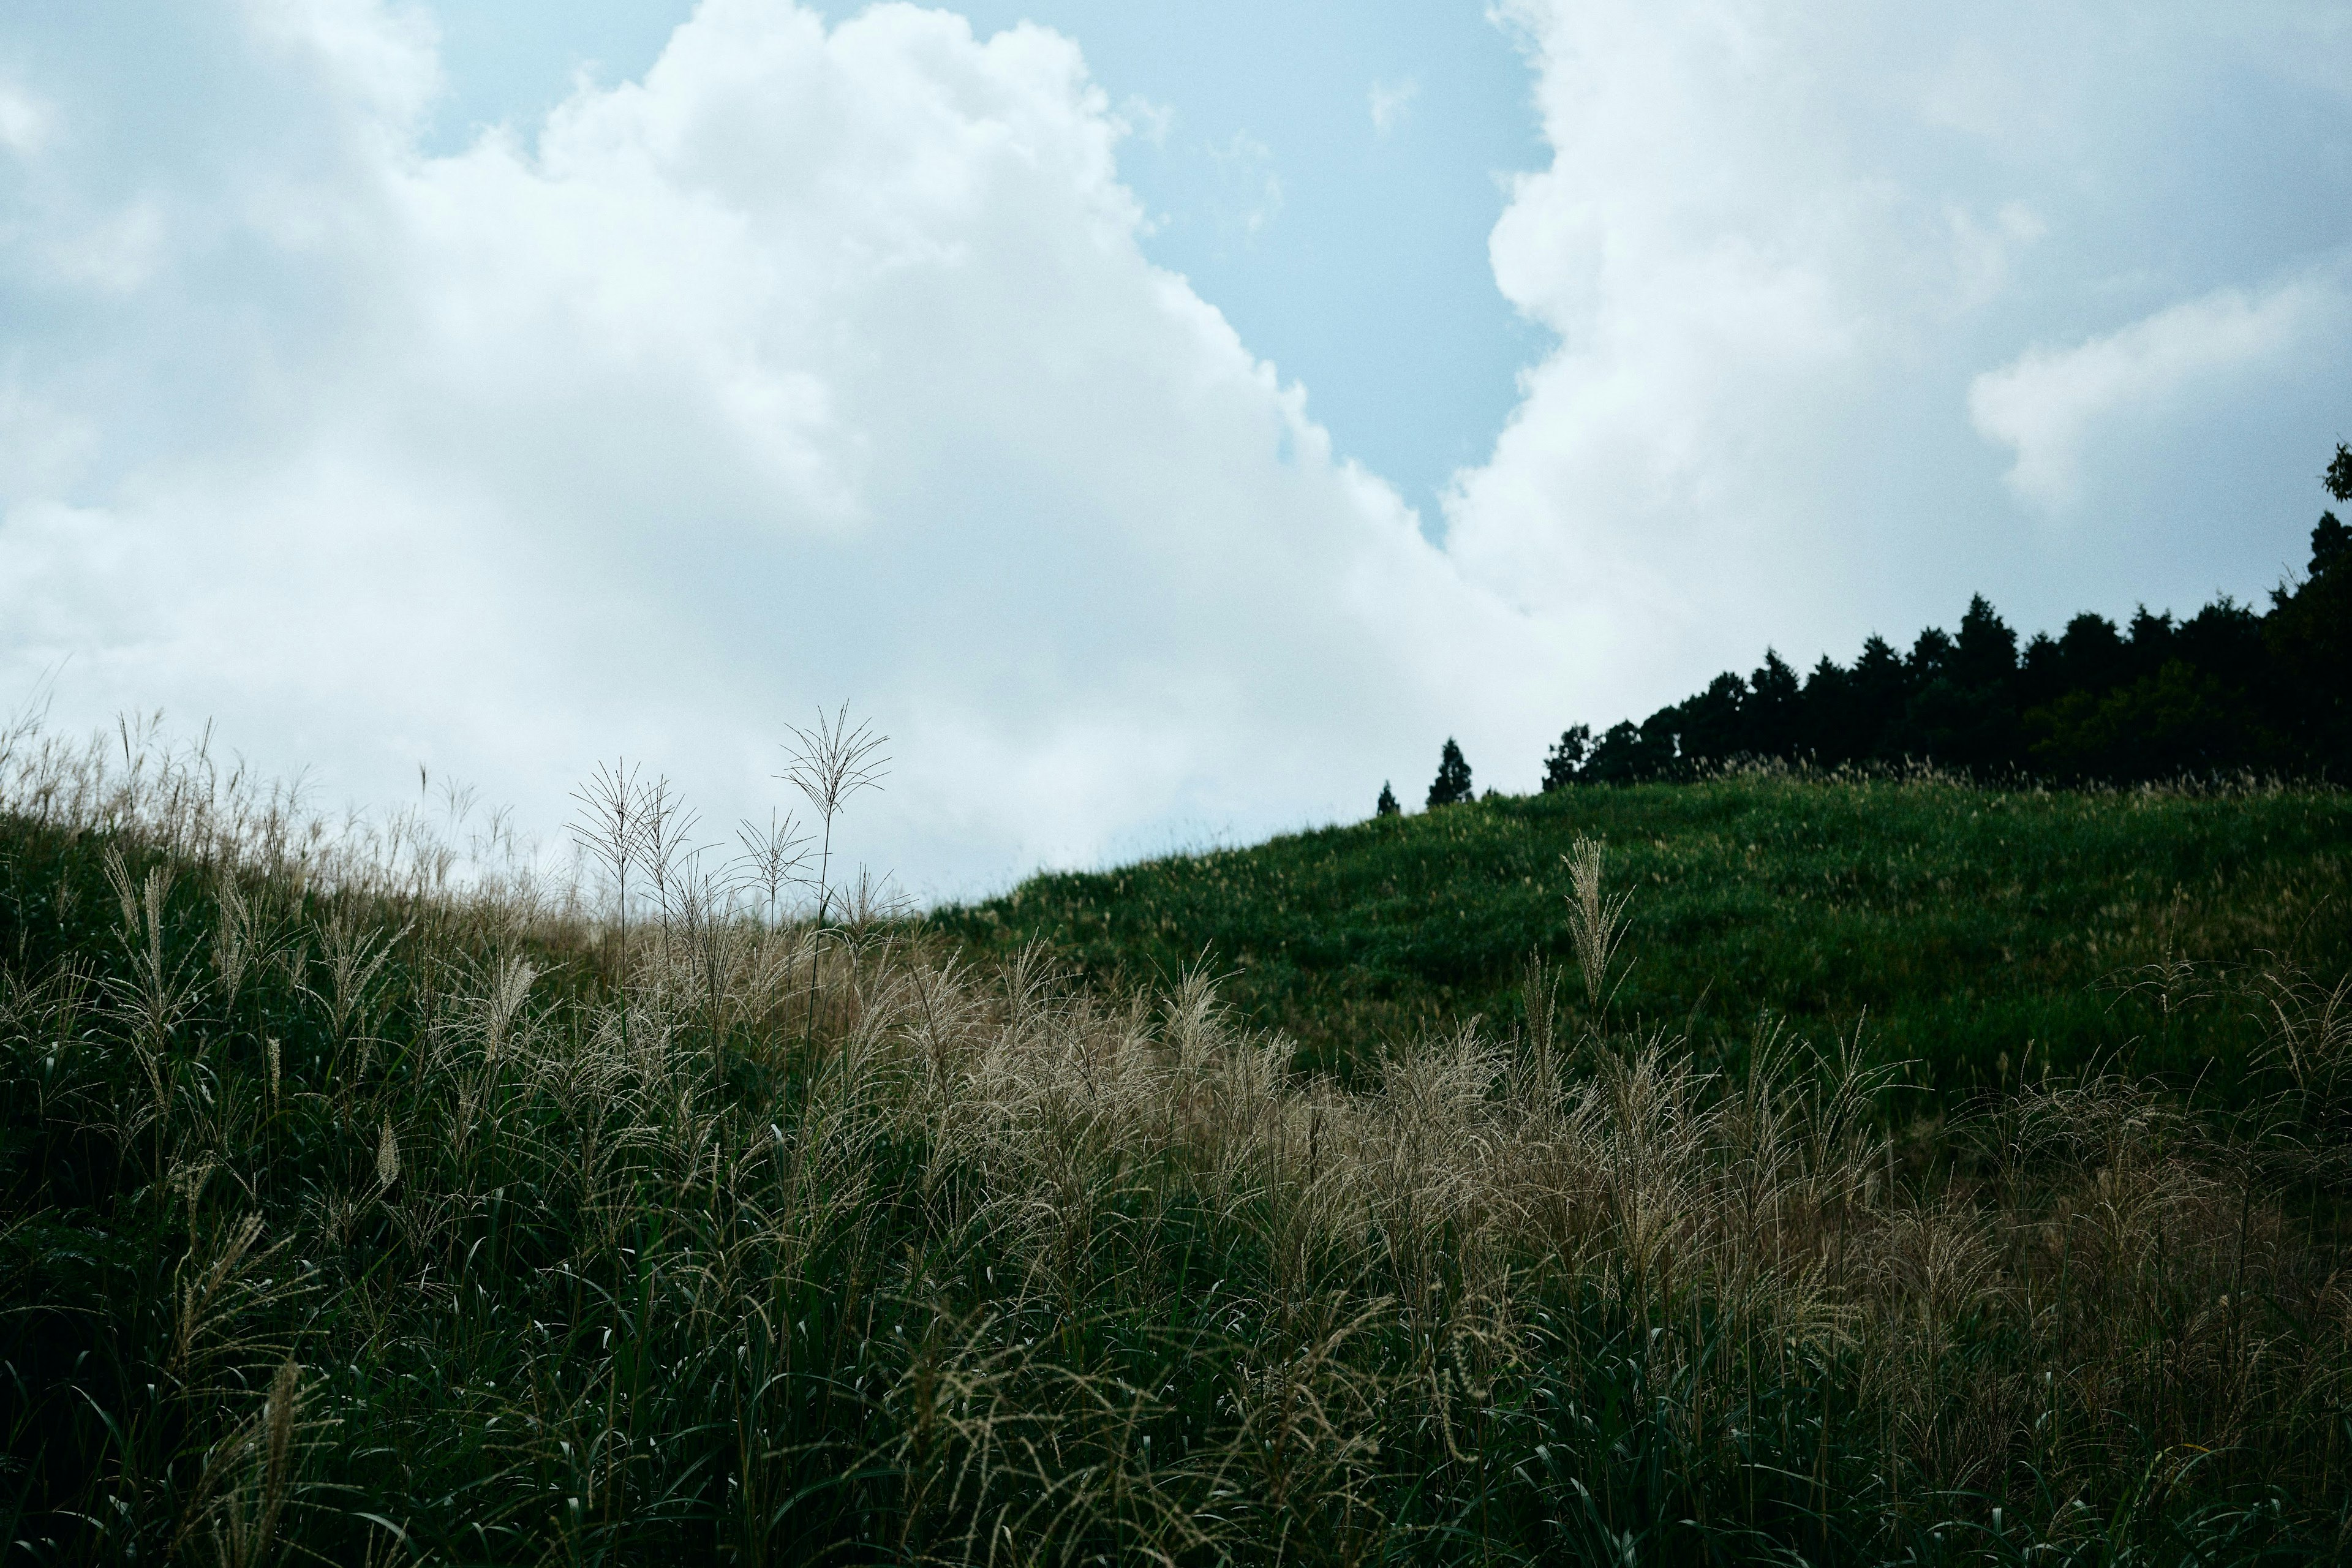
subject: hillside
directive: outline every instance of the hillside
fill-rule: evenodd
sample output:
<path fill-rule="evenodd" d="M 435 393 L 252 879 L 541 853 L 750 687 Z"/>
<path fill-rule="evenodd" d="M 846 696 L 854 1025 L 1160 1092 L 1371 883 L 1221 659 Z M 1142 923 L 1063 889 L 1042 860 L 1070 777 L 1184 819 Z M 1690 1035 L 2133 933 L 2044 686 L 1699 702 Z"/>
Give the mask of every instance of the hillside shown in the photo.
<path fill-rule="evenodd" d="M 0 1527 L 26 1562 L 285 1563 L 1610 1563 L 2341 1561 L 2351 1362 L 2337 1264 L 2352 1122 L 2344 988 L 2197 967 L 2177 986 L 2272 1005 L 2248 1099 L 2060 1073 L 1895 1136 L 1886 1076 L 1790 1047 L 1721 1071 L 1633 1019 L 1697 990 L 1724 1016 L 1862 963 L 1914 1033 L 1970 1015 L 1927 1005 L 1949 974 L 2025 1005 L 2078 977 L 2180 941 L 2337 952 L 2342 803 L 2325 795 L 2042 797 L 1776 779 L 1504 802 L 1025 890 L 1010 913 L 1092 912 L 1107 973 L 1186 955 L 1196 933 L 1235 933 L 1243 991 L 1360 1052 L 1368 1037 L 1493 998 L 1528 932 L 1556 942 L 1559 844 L 1603 831 L 1640 879 L 1641 959 L 1612 1020 L 1569 1012 L 1559 1033 L 1412 1035 L 1334 1078 L 1296 1071 L 1198 976 L 1132 996 L 887 922 L 820 929 L 674 876 L 635 907 L 536 880 L 452 890 L 436 845 L 409 830 L 354 837 L 221 784 L 198 754 L 106 766 L 106 751 L 36 747 L 0 765 Z M 612 773 L 615 854 L 646 887 L 663 862 L 642 822 L 675 797 Z M 2035 942 L 2089 912 L 2082 944 L 1989 963 L 1986 949 L 2035 903 Z"/>
<path fill-rule="evenodd" d="M 2231 1069 L 2261 1037 L 2260 1022 L 2210 968 L 2283 964 L 2332 976 L 2352 970 L 2352 796 L 2327 788 L 2058 792 L 1982 789 L 1937 777 L 1817 777 L 1757 771 L 1696 784 L 1576 787 L 1285 837 L 1251 848 L 1171 858 L 1105 872 L 1037 876 L 1002 898 L 934 916 L 942 931 L 999 952 L 1041 939 L 1094 979 L 1154 984 L 1203 963 L 1249 1020 L 1289 1034 L 1314 1061 L 1344 1068 L 1388 1042 L 1479 1017 L 1507 1032 L 1524 1016 L 1523 972 L 1531 953 L 1559 964 L 1570 952 L 1564 854 L 1580 834 L 1604 840 L 1612 868 L 1634 892 L 1617 1015 L 1686 1031 L 1703 1055 L 1738 1055 L 1763 1012 L 1821 1041 L 1866 1022 L 1865 1047 L 1878 1060 L 1913 1059 L 1921 1082 L 1943 1088 L 1994 1083 L 2025 1059 L 2063 1069 L 2125 1049 L 2146 1069 L 2193 1074 L 2211 1057 Z M 2203 977 L 2164 984 L 2165 968 L 2186 959 Z M 1585 1006 L 1572 981 L 1558 993 L 1570 1017 Z"/>

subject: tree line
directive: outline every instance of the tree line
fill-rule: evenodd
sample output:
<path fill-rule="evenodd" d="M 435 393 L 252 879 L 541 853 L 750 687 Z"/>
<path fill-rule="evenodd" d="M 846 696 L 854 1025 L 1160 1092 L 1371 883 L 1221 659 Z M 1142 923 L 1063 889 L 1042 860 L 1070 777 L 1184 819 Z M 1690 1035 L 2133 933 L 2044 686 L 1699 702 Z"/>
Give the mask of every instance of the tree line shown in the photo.
<path fill-rule="evenodd" d="M 1692 776 L 1731 761 L 1776 759 L 1823 765 L 1922 762 L 1980 776 L 2028 776 L 2054 783 L 2126 782 L 2244 772 L 2342 779 L 2352 774 L 2352 531 L 2327 510 L 2312 531 L 2308 572 L 2274 588 L 2266 612 L 2221 596 L 2183 620 L 2141 607 L 2126 626 L 2090 612 L 2074 616 L 2057 637 L 2038 633 L 2023 645 L 1982 595 L 1973 596 L 1955 635 L 1929 626 L 1904 652 L 1874 635 L 1850 667 L 1825 657 L 1802 677 L 1772 650 L 1749 677 L 1726 671 L 1698 694 L 1595 736 L 1586 724 L 1569 728 L 1547 755 L 1543 788 Z M 2352 449 L 2340 443 L 2322 479 L 2336 502 L 2352 501 Z"/>
<path fill-rule="evenodd" d="M 2092 612 L 2075 616 L 2057 637 L 2038 633 L 2023 644 L 1982 595 L 1973 595 L 1955 634 L 1929 626 L 1904 651 L 1874 634 L 1850 666 L 1826 657 L 1802 676 L 1772 650 L 1748 677 L 1726 671 L 1694 696 L 1597 734 L 1585 723 L 1570 726 L 1546 755 L 1542 789 L 1688 778 L 1734 762 L 1777 760 L 1823 766 L 1923 763 L 1979 777 L 2023 777 L 2056 784 L 2125 783 L 2242 773 L 2352 779 L 2352 531 L 2330 510 L 2313 527 L 2307 571 L 2272 590 L 2266 611 L 2221 596 L 2185 619 L 2140 608 L 2126 626 Z M 1426 802 L 1432 808 L 1472 799 L 1469 767 L 1450 738 Z M 2339 442 L 2321 480 L 2336 502 L 2352 502 L 2352 448 Z M 1378 812 L 1393 816 L 1399 804 L 1384 784 Z"/>

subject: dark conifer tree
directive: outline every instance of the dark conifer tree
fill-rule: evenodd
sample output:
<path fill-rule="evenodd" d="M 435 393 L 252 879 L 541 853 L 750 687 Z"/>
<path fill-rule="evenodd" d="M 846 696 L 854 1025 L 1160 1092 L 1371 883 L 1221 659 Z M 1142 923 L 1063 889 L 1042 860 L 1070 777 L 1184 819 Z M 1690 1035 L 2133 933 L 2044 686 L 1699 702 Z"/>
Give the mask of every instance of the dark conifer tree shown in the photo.
<path fill-rule="evenodd" d="M 1985 774 L 2015 766 L 2021 759 L 2013 692 L 2018 672 L 2016 636 L 1980 594 L 1971 598 L 1951 647 L 1943 678 L 1930 683 L 1913 700 L 1908 731 L 1922 755 Z"/>
<path fill-rule="evenodd" d="M 1676 721 L 1680 756 L 1698 764 L 1725 761 L 1737 755 L 1748 745 L 1743 714 L 1748 699 L 1748 686 L 1738 675 L 1727 672 L 1718 675 L 1704 691 L 1680 705 Z"/>
<path fill-rule="evenodd" d="M 1768 648 L 1764 662 L 1749 679 L 1748 697 L 1743 712 L 1746 751 L 1758 757 L 1791 757 L 1796 750 L 1801 682 L 1794 671 L 1775 651 Z"/>
<path fill-rule="evenodd" d="M 1923 628 L 1905 662 L 1909 693 L 1884 743 L 1893 758 L 1923 761 L 1934 758 L 1948 741 L 1954 723 L 1957 686 L 1953 679 L 1958 655 L 1953 638 L 1939 627 Z"/>
<path fill-rule="evenodd" d="M 1854 732 L 1856 729 L 1852 675 L 1825 653 L 1806 679 L 1800 705 L 1799 740 L 1804 752 L 1826 765 L 1856 760 Z"/>
<path fill-rule="evenodd" d="M 2171 655 L 2175 624 L 2170 611 L 2157 615 L 2142 605 L 2137 608 L 2130 625 L 2127 644 L 2130 656 L 2130 673 L 2135 678 L 2154 673 Z"/>
<path fill-rule="evenodd" d="M 1384 781 L 1376 803 L 1376 817 L 1388 817 L 1401 815 L 1401 806 L 1389 783 Z"/>
<path fill-rule="evenodd" d="M 2326 511 L 2311 532 L 2310 574 L 2315 576 L 2330 569 L 2352 546 L 2352 530 L 2347 530 L 2333 511 Z"/>
<path fill-rule="evenodd" d="M 1579 723 L 1564 731 L 1557 745 L 1548 752 L 1545 758 L 1545 769 L 1541 788 L 1545 794 L 1565 788 L 1576 782 L 1580 771 L 1591 749 L 1592 738 L 1590 726 Z"/>
<path fill-rule="evenodd" d="M 2058 646 L 2060 682 L 2064 689 L 2105 692 L 2121 682 L 2130 670 L 2130 654 L 2116 624 L 2098 614 L 2085 613 L 2075 616 L 2068 624 Z"/>
<path fill-rule="evenodd" d="M 1899 754 L 1895 735 L 1915 683 L 1904 658 L 1883 637 L 1874 634 L 1867 638 L 1853 669 L 1851 687 L 1854 725 L 1852 755 L 1861 760 L 1889 760 Z"/>
<path fill-rule="evenodd" d="M 2177 626 L 2172 642 L 2172 656 L 2185 659 L 2216 678 L 2232 691 L 2250 691 L 2262 681 L 2266 656 L 2259 617 L 2252 610 L 2224 595 Z"/>
<path fill-rule="evenodd" d="M 1981 689 L 2004 685 L 2015 675 L 2017 661 L 2017 637 L 1982 595 L 1975 595 L 1963 616 L 1954 650 L 1951 675 L 1964 688 Z"/>
<path fill-rule="evenodd" d="M 1929 626 L 1919 634 L 1906 660 L 1906 669 L 1915 690 L 1948 675 L 1954 653 L 1952 638 L 1939 628 Z"/>
<path fill-rule="evenodd" d="M 2019 707 L 2025 710 L 2053 700 L 2065 689 L 2061 672 L 2062 655 L 2059 643 L 2046 633 L 2037 631 L 2026 643 L 2021 653 L 2017 687 Z"/>
<path fill-rule="evenodd" d="M 2329 512 L 2313 531 L 2313 561 L 2308 581 L 2273 594 L 2274 607 L 2263 622 L 2263 637 L 2282 680 L 2280 719 L 2292 721 L 2290 748 L 2302 766 L 2326 769 L 2339 780 L 2352 778 L 2352 570 L 2344 525 Z M 2340 443 L 2322 479 L 2330 496 L 2340 503 L 2352 500 L 2352 448 Z"/>
<path fill-rule="evenodd" d="M 1433 808 L 1467 802 L 1473 798 L 1472 773 L 1456 742 L 1449 737 L 1443 746 L 1440 766 L 1427 795 L 1426 805 Z"/>

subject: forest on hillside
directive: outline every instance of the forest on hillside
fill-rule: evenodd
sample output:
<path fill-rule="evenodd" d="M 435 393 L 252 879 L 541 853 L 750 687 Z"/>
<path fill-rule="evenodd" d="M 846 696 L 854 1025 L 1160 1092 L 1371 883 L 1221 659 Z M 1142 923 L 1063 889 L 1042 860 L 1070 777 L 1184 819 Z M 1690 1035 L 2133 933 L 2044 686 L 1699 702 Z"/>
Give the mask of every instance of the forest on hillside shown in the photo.
<path fill-rule="evenodd" d="M 2342 779 L 2352 773 L 2352 531 L 2330 510 L 2313 528 L 2307 571 L 2273 589 L 2267 611 L 2221 596 L 2183 619 L 2141 608 L 2125 626 L 2092 612 L 2075 616 L 2057 637 L 2039 633 L 2023 644 L 1982 595 L 1973 597 L 1954 635 L 1930 626 L 1905 652 L 1874 635 L 1849 667 L 1826 657 L 1803 676 L 1771 650 L 1752 675 L 1720 674 L 1702 692 L 1595 736 L 1588 724 L 1570 727 L 1547 756 L 1543 788 L 1696 777 L 1732 761 L 1777 759 L 1824 766 L 1924 763 L 1980 777 L 2030 777 L 2060 784 L 2117 783 L 2239 773 Z M 2352 449 L 2339 442 L 2322 480 L 2336 502 L 2352 501 Z"/>

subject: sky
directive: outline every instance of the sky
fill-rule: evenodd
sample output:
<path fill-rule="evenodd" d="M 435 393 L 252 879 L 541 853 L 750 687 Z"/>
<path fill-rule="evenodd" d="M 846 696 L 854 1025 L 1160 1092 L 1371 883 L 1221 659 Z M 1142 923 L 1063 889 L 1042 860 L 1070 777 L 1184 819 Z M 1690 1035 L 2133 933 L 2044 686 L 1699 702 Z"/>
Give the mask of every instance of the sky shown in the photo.
<path fill-rule="evenodd" d="M 923 899 L 992 890 L 1040 866 L 1091 865 L 1365 816 L 1383 780 L 1416 802 L 1450 734 L 1486 786 L 1528 790 L 1563 726 L 1640 715 L 1775 648 L 1800 665 L 1956 618 L 1979 590 L 2021 628 L 2264 593 L 2304 561 L 2326 457 L 2352 429 L 2352 6 L 1994 4 L 1940 11 L 1861 0 L 1500 0 L 1500 4 L 796 5 L 783 0 L 422 5 L 383 0 L 194 0 L 167 8 L 0 7 L 0 707 L 43 700 L 58 729 L 153 709 L 341 800 L 389 808 L 429 778 L 463 779 L 557 843 L 573 784 L 616 755 L 673 777 L 715 825 L 794 804 L 775 778 L 788 729 L 844 700 L 891 736 L 891 776 L 845 819 L 843 847 Z"/>

